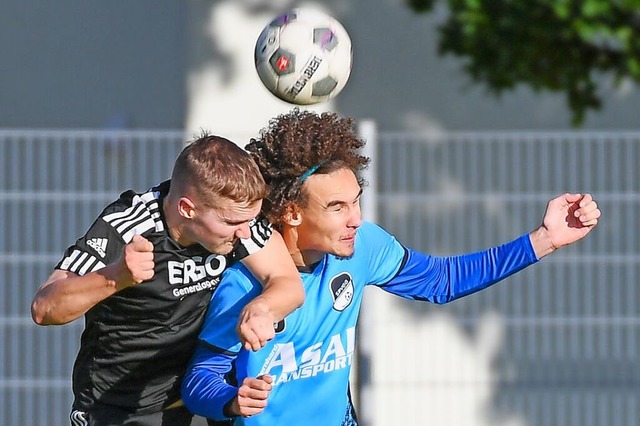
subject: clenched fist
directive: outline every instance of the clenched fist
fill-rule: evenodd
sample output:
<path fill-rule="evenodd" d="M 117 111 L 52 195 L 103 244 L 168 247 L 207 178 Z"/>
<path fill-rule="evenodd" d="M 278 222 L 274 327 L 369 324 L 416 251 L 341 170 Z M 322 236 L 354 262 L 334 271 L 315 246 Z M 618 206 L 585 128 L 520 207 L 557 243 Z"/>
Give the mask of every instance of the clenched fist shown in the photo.
<path fill-rule="evenodd" d="M 276 321 L 274 317 L 270 312 L 268 303 L 264 299 L 264 295 L 256 297 L 244 307 L 240 315 L 236 329 L 239 336 L 243 343 L 245 349 L 256 351 L 262 348 L 267 342 L 275 337 L 274 324 Z"/>
<path fill-rule="evenodd" d="M 549 201 L 541 226 L 530 234 L 532 245 L 536 254 L 539 259 L 562 247 L 573 243 L 585 237 L 598 223 L 601 213 L 596 202 L 590 194 L 575 194 L 565 193 Z"/>
<path fill-rule="evenodd" d="M 229 408 L 231 414 L 244 417 L 249 417 L 261 413 L 267 405 L 267 401 L 269 394 L 272 389 L 273 378 L 269 375 L 263 375 L 256 378 L 245 378 L 241 386 L 239 387 L 237 396 L 232 402 Z"/>
<path fill-rule="evenodd" d="M 134 235 L 131 241 L 124 247 L 122 255 L 119 261 L 119 265 L 120 273 L 117 281 L 119 290 L 151 279 L 154 275 L 154 264 L 153 244 L 141 235 Z"/>

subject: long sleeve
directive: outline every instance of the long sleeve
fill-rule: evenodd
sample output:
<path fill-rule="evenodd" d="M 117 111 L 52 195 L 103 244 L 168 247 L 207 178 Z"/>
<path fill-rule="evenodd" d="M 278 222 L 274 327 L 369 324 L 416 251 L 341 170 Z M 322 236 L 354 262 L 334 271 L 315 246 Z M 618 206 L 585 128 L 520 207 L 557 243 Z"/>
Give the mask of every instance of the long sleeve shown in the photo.
<path fill-rule="evenodd" d="M 224 420 L 229 418 L 223 414 L 224 405 L 237 395 L 237 388 L 226 383 L 223 376 L 230 370 L 235 356 L 224 354 L 200 345 L 196 349 L 194 356 L 188 368 L 182 384 L 182 398 L 186 406 L 192 413 L 215 420 Z"/>
<path fill-rule="evenodd" d="M 528 233 L 508 243 L 479 252 L 462 255 L 446 257 L 436 257 L 406 249 L 405 257 L 398 273 L 388 282 L 379 286 L 384 290 L 402 297 L 418 300 L 425 300 L 438 304 L 443 304 L 476 292 L 486 288 L 504 279 L 530 265 L 539 261 L 536 257 Z"/>

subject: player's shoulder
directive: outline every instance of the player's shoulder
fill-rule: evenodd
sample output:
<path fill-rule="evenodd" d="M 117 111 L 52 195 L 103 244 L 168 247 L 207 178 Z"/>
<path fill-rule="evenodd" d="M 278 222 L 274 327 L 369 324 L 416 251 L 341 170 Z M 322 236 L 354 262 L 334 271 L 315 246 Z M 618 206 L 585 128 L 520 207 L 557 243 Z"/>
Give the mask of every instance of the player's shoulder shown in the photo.
<path fill-rule="evenodd" d="M 355 253 L 357 258 L 364 259 L 370 259 L 373 257 L 378 257 L 383 253 L 387 254 L 396 250 L 401 251 L 403 246 L 395 237 L 395 236 L 377 224 L 370 222 L 363 222 L 357 232 L 356 239 L 356 246 Z"/>
<path fill-rule="evenodd" d="M 364 221 L 358 229 L 356 238 L 361 241 L 365 242 L 368 244 L 376 241 L 393 238 L 393 237 L 390 233 L 380 226 L 372 222 Z"/>
<path fill-rule="evenodd" d="M 142 204 L 148 207 L 151 204 L 155 203 L 168 192 L 169 185 L 169 181 L 165 181 L 160 184 L 142 192 L 138 192 L 132 189 L 127 190 L 123 192 L 112 202 L 103 209 L 101 216 L 104 216 L 113 213 L 122 212 Z"/>
<path fill-rule="evenodd" d="M 248 298 L 247 301 L 261 293 L 263 288 L 260 283 L 242 263 L 236 262 L 225 270 L 221 277 L 215 293 L 218 301 L 223 304 L 236 304 L 239 300 Z"/>
<path fill-rule="evenodd" d="M 257 285 L 260 286 L 259 282 L 253 275 L 249 269 L 241 262 L 236 262 L 226 269 L 222 276 L 222 281 L 221 285 L 240 286 L 245 289 L 250 289 Z"/>
<path fill-rule="evenodd" d="M 133 200 L 136 195 L 139 195 L 133 190 L 128 190 L 121 193 L 118 198 L 113 201 L 106 206 L 101 213 L 100 217 L 116 212 L 120 212 L 125 210 L 130 207 L 134 204 Z"/>
<path fill-rule="evenodd" d="M 168 181 L 161 184 L 141 193 L 132 190 L 128 190 L 121 193 L 118 199 L 106 206 L 99 216 L 102 221 L 110 227 L 114 229 L 123 239 L 126 242 L 130 241 L 135 234 L 147 235 L 151 233 L 164 230 L 164 223 L 162 219 L 161 203 L 161 199 L 168 189 Z"/>
<path fill-rule="evenodd" d="M 273 233 L 273 229 L 272 225 L 269 221 L 266 216 L 261 213 L 255 218 L 250 222 L 251 238 L 255 243 L 261 246 L 265 245 Z"/>

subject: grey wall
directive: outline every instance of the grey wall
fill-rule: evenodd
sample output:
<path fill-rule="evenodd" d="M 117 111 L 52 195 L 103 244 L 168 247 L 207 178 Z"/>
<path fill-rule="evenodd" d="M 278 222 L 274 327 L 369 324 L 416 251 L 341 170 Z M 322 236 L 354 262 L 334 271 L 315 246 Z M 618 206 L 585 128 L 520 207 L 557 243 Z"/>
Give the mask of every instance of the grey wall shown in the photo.
<path fill-rule="evenodd" d="M 224 62 L 215 72 L 227 79 L 244 73 L 235 67 L 248 65 L 224 53 L 210 39 L 213 29 L 201 27 L 216 6 L 233 4 L 246 10 L 244 18 L 274 12 L 301 2 L 282 0 L 249 0 L 129 1 L 65 0 L 54 2 L 27 0 L 3 0 L 0 17 L 0 127 L 69 128 L 127 127 L 132 128 L 182 128 L 187 120 L 187 97 L 199 92 L 192 87 L 189 95 L 186 88 L 202 70 L 204 64 L 214 61 Z M 570 127 L 570 118 L 563 96 L 533 93 L 524 87 L 499 99 L 487 95 L 482 87 L 472 86 L 462 71 L 462 60 L 437 57 L 436 25 L 445 14 L 442 10 L 426 15 L 413 14 L 402 0 L 326 0 L 320 3 L 341 20 L 350 33 L 354 47 L 354 69 L 349 83 L 331 107 L 344 114 L 375 119 L 382 130 L 421 129 L 475 130 L 492 129 L 561 129 Z M 616 93 L 605 83 L 605 110 L 588 115 L 584 129 L 633 129 L 638 127 L 636 111 L 640 109 L 639 88 L 631 85 Z M 219 107 L 228 101 L 214 91 L 209 105 L 219 105 L 214 115 L 222 124 L 256 111 Z M 238 25 L 238 34 L 229 33 L 229 37 L 248 37 L 246 26 Z M 266 110 L 280 112 L 269 103 Z M 248 50 L 236 54 L 253 56 Z M 258 84 L 255 77 L 246 84 Z"/>
<path fill-rule="evenodd" d="M 0 128 L 182 128 L 184 108 L 186 2 L 161 0 L 113 0 L 107 1 L 85 0 L 37 1 L 31 0 L 3 0 L 0 7 Z"/>

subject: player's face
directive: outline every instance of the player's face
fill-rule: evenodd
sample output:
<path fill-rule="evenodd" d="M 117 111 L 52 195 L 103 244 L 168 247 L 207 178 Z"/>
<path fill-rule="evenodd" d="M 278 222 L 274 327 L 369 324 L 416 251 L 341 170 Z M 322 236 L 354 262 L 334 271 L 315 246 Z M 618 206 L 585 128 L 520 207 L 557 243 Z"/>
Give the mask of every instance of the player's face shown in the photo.
<path fill-rule="evenodd" d="M 260 201 L 249 204 L 241 204 L 230 201 L 226 201 L 214 209 L 196 209 L 196 213 L 193 219 L 191 229 L 194 240 L 210 252 L 223 255 L 231 252 L 236 242 L 241 238 L 249 238 L 251 234 L 249 226 L 249 222 L 259 214 L 262 202 Z"/>
<path fill-rule="evenodd" d="M 301 221 L 298 227 L 298 247 L 303 254 L 307 263 L 315 262 L 326 253 L 331 253 L 338 256 L 347 257 L 353 255 L 356 232 L 362 222 L 360 204 L 361 188 L 354 173 L 348 169 L 342 169 L 329 174 L 311 175 L 305 183 L 305 188 L 309 196 L 309 204 L 301 210 Z"/>

